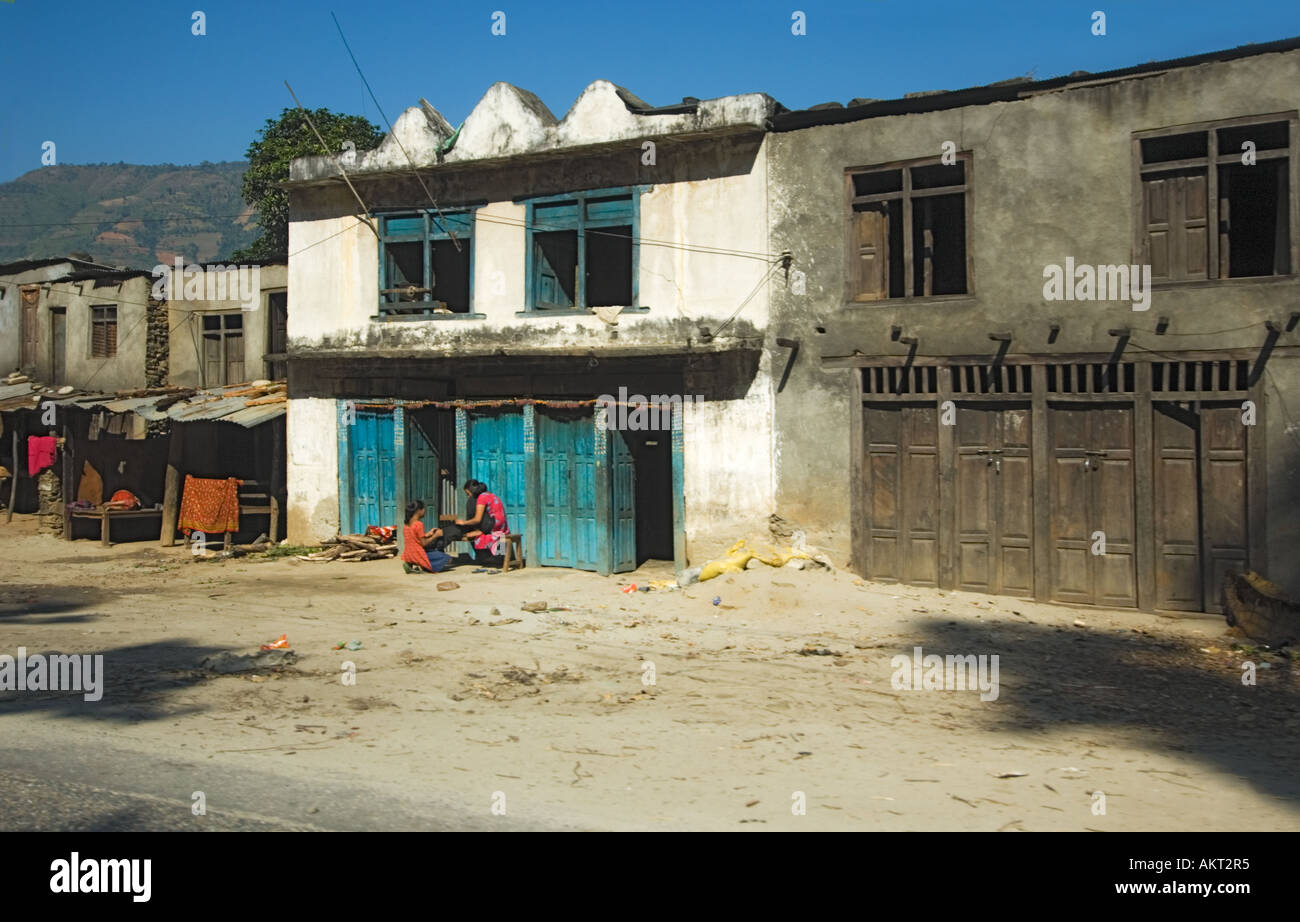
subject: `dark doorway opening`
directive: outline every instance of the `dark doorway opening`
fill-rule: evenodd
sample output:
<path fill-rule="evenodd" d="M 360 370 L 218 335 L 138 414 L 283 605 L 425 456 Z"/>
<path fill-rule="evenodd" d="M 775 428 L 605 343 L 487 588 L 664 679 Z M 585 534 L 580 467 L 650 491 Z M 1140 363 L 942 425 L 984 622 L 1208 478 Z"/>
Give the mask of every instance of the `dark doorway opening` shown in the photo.
<path fill-rule="evenodd" d="M 649 559 L 673 560 L 671 431 L 623 431 L 623 435 L 632 454 L 636 472 L 635 489 L 637 564 Z"/>

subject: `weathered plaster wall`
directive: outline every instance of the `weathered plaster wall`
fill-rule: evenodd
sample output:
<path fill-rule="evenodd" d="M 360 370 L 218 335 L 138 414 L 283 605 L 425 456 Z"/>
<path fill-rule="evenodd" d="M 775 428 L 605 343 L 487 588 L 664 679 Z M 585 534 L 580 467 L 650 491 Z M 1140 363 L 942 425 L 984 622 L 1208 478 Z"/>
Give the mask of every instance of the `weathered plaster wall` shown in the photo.
<path fill-rule="evenodd" d="M 820 368 L 820 355 L 905 355 L 907 346 L 889 341 L 891 325 L 918 339 L 920 355 L 993 355 L 988 332 L 1013 331 L 1012 353 L 1110 352 L 1115 342 L 1106 330 L 1126 325 L 1134 329 L 1130 350 L 1258 348 L 1264 340 L 1263 320 L 1284 320 L 1300 301 L 1300 279 L 1244 280 L 1156 288 L 1147 312 L 1134 312 L 1128 302 L 1044 302 L 1043 267 L 1072 256 L 1078 264 L 1135 263 L 1132 132 L 1221 119 L 1292 111 L 1300 106 L 1300 51 L 1193 67 L 1107 85 L 1051 92 L 1008 103 L 874 119 L 769 135 L 771 250 L 791 249 L 795 268 L 806 273 L 806 295 L 774 287 L 772 335 L 800 340 L 802 347 L 785 390 L 775 396 L 776 496 L 778 507 L 826 534 L 848 537 L 851 372 Z M 846 304 L 848 215 L 844 178 L 846 169 L 940 155 L 943 141 L 973 154 L 967 193 L 973 196 L 973 276 L 969 297 Z M 773 346 L 773 374 L 779 378 L 789 350 Z M 1153 332 L 1159 315 L 1170 317 L 1170 336 L 1156 337 Z M 1283 335 L 1278 345 L 1300 344 L 1300 332 Z M 1051 322 L 1062 326 L 1056 343 L 1047 342 Z M 1292 189 L 1300 174 L 1292 157 Z"/>
<path fill-rule="evenodd" d="M 244 310 L 238 297 L 233 296 L 223 300 L 186 300 L 174 298 L 167 303 L 169 321 L 170 357 L 168 383 L 175 386 L 198 387 L 211 383 L 203 380 L 202 317 L 206 314 L 242 311 L 243 319 L 246 380 L 254 380 L 265 377 L 267 370 L 263 357 L 267 350 L 269 327 L 268 295 L 287 289 L 288 265 L 267 265 L 260 267 L 259 281 L 260 290 L 254 310 Z M 227 292 L 237 291 L 237 271 L 225 271 Z"/>
<path fill-rule="evenodd" d="M 1265 509 L 1266 521 L 1267 558 L 1264 564 L 1267 577 L 1282 586 L 1294 598 L 1300 598 L 1300 566 L 1297 562 L 1296 548 L 1300 548 L 1300 516 L 1295 515 L 1300 506 L 1300 398 L 1300 357 L 1270 359 L 1265 378 L 1263 405 L 1263 434 L 1266 440 L 1268 502 Z"/>
<path fill-rule="evenodd" d="M 68 274 L 72 267 L 72 263 L 64 262 L 7 275 L 0 276 L 0 289 L 4 289 L 0 301 L 0 375 L 7 375 L 10 371 L 18 370 L 21 362 L 22 330 L 20 286 L 44 282 Z"/>
<path fill-rule="evenodd" d="M 52 282 L 43 287 L 38 312 L 38 353 L 36 380 L 53 381 L 50 307 L 66 307 L 66 374 L 63 383 L 90 390 L 113 391 L 143 388 L 147 382 L 146 371 L 147 313 L 152 280 L 147 275 L 95 288 L 95 281 Z M 115 357 L 91 358 L 91 307 L 100 305 L 117 306 L 117 348 Z"/>
<path fill-rule="evenodd" d="M 287 415 L 287 493 L 286 534 L 290 543 L 308 545 L 315 544 L 338 533 L 339 526 L 337 440 L 337 406 L 334 400 L 307 398 L 290 398 Z"/>
<path fill-rule="evenodd" d="M 352 214 L 357 204 L 345 187 L 296 189 L 291 198 L 289 290 L 290 355 L 422 357 L 508 350 L 599 357 L 615 350 L 679 352 L 700 344 L 700 326 L 721 332 L 709 349 L 761 339 L 768 315 L 767 177 L 763 139 L 727 137 L 692 146 L 681 143 L 659 149 L 656 166 L 643 165 L 638 144 L 620 152 L 551 163 L 430 174 L 431 190 L 444 208 L 484 193 L 490 202 L 478 211 L 474 229 L 473 311 L 485 319 L 447 319 L 411 322 L 372 322 L 378 307 L 378 241 Z M 648 312 L 621 314 L 614 329 L 595 316 L 525 314 L 526 208 L 515 197 L 632 185 L 650 186 L 640 200 L 638 305 Z M 735 383 L 704 382 L 707 400 L 686 414 L 685 465 L 688 531 L 693 559 L 699 541 L 714 547 L 759 524 L 773 511 L 770 466 L 770 381 L 765 361 L 737 393 Z M 420 207 L 428 197 L 410 180 L 357 181 L 369 207 Z M 502 377 L 504 396 L 518 396 L 514 382 Z M 311 438 L 333 438 L 331 430 Z"/>

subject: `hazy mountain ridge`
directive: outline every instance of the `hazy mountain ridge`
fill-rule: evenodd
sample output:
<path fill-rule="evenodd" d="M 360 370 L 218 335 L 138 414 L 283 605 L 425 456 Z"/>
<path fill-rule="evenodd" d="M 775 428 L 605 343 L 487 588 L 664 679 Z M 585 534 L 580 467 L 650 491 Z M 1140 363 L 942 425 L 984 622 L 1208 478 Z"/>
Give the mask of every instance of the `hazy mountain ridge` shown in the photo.
<path fill-rule="evenodd" d="M 160 262 L 170 263 L 176 255 L 203 261 L 222 259 L 259 237 L 252 210 L 241 200 L 241 182 L 247 163 L 238 161 L 193 165 L 160 165 L 110 164 L 49 166 L 34 170 L 0 186 L 0 262 L 85 252 L 98 262 L 147 269 Z"/>

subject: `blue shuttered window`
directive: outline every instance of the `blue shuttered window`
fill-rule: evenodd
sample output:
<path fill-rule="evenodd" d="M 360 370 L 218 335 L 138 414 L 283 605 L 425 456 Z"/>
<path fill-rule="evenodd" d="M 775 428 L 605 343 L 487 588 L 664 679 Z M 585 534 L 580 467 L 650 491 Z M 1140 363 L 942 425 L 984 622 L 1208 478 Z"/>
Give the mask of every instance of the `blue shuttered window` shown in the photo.
<path fill-rule="evenodd" d="M 431 209 L 415 212 L 380 216 L 380 265 L 379 270 L 380 316 L 389 319 L 414 316 L 435 316 L 439 314 L 470 314 L 472 302 L 471 281 L 474 212 L 470 211 L 436 212 Z"/>
<path fill-rule="evenodd" d="M 570 311 L 600 306 L 636 307 L 640 189 L 620 189 L 575 193 L 571 195 L 530 200 L 527 207 L 528 243 L 527 311 L 555 310 Z"/>

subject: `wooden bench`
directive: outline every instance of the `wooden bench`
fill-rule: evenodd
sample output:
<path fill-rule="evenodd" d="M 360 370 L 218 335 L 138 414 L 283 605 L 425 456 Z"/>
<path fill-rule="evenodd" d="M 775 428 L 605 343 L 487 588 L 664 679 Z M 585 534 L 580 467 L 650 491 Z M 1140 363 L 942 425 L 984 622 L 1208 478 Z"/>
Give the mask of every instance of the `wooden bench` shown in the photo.
<path fill-rule="evenodd" d="M 111 547 L 111 535 L 110 524 L 111 520 L 122 518 L 135 518 L 158 517 L 161 521 L 162 509 L 147 509 L 125 510 L 106 508 L 102 509 L 73 511 L 65 507 L 65 519 L 64 536 L 67 541 L 72 541 L 72 519 L 97 519 L 100 523 L 100 540 L 103 547 Z"/>

